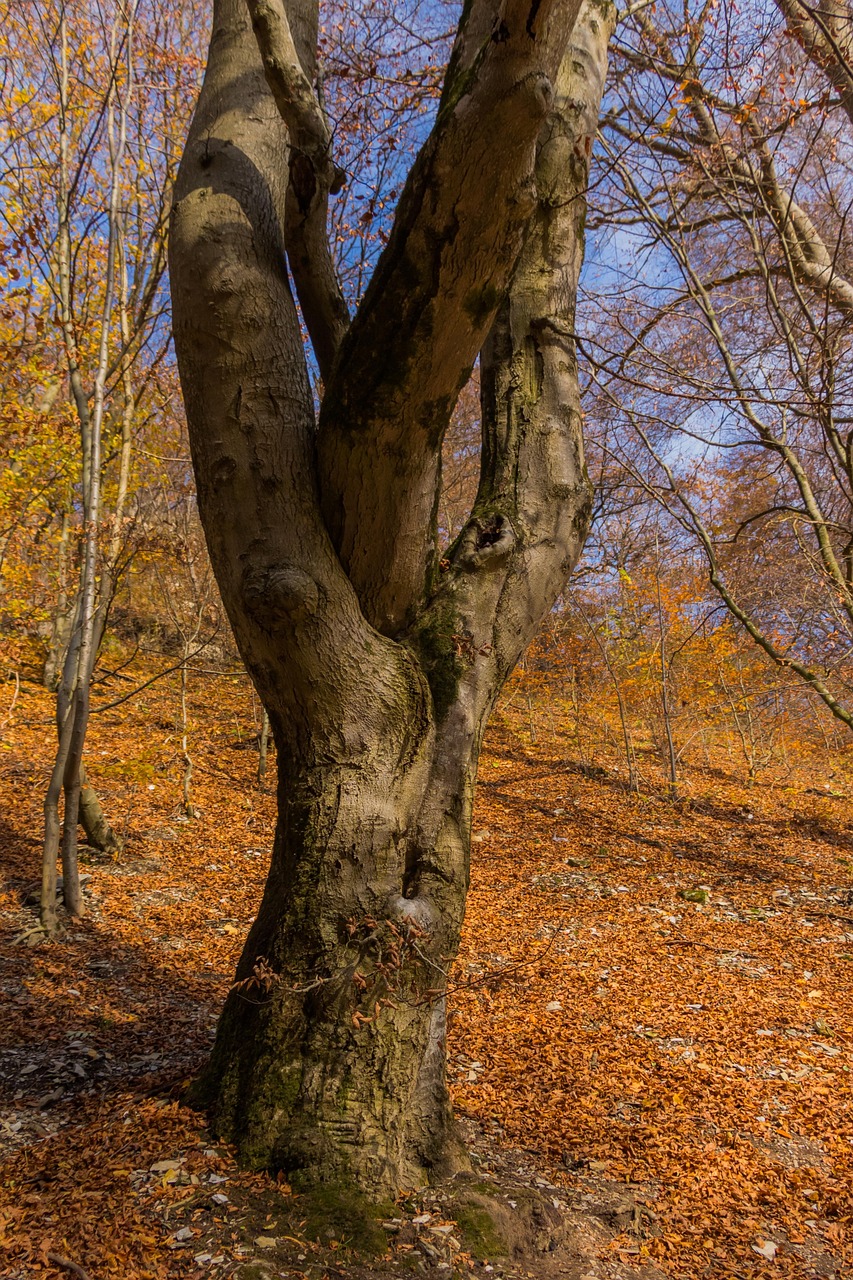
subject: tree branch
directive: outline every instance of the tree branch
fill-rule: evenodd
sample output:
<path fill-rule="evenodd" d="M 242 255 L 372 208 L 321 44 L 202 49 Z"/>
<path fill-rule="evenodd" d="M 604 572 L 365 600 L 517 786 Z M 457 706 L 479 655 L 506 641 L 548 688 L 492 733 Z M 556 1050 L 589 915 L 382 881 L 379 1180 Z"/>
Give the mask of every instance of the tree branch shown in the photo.
<path fill-rule="evenodd" d="M 337 276 L 327 237 L 328 196 L 340 190 L 344 174 L 332 161 L 330 132 L 310 79 L 306 76 L 295 45 L 283 0 L 246 0 L 266 79 L 290 138 L 290 185 L 288 193 L 286 240 L 288 257 L 306 324 L 323 378 L 327 380 L 349 321 L 348 311 Z"/>
<path fill-rule="evenodd" d="M 791 32 L 800 44 L 811 62 L 825 74 L 839 95 L 841 105 L 853 124 L 853 23 L 847 3 L 843 0 L 820 0 L 815 4 L 809 4 L 802 0 L 775 0 Z"/>
<path fill-rule="evenodd" d="M 220 589 L 242 656 L 268 709 L 280 743 L 285 728 L 290 741 L 322 741 L 326 761 L 358 757 L 364 740 L 391 742 L 404 720 L 398 708 L 414 696 L 411 656 L 376 635 L 366 622 L 329 539 L 320 511 L 314 456 L 314 407 L 299 321 L 287 279 L 283 233 L 286 210 L 288 135 L 265 79 L 245 0 L 216 0 L 207 71 L 179 171 L 170 231 L 170 267 L 175 337 L 202 521 Z M 304 45 L 312 38 L 306 18 Z"/>
<path fill-rule="evenodd" d="M 532 206 L 531 180 L 537 135 L 551 102 L 551 85 L 580 7 L 579 0 L 502 0 L 476 0 L 466 11 L 448 72 L 437 121 L 407 180 L 389 241 L 344 343 L 323 403 L 318 441 L 322 499 L 326 523 L 368 618 L 384 633 L 397 634 L 432 584 L 436 558 L 433 514 L 437 499 L 441 442 L 457 397 L 487 333 L 519 251 Z"/>
<path fill-rule="evenodd" d="M 578 279 L 583 257 L 583 235 L 588 169 L 607 64 L 607 45 L 616 20 L 615 7 L 586 0 L 555 80 L 555 105 L 541 133 L 535 173 L 537 196 L 525 245 L 481 358 L 483 451 L 480 487 L 471 518 L 448 553 L 441 587 L 412 630 L 409 640 L 419 653 L 438 702 L 450 664 L 460 689 L 446 713 L 441 740 L 476 742 L 495 695 L 563 587 L 584 543 L 592 498 L 583 460 L 582 424 L 573 333 Z M 430 855 L 412 871 L 410 893 L 440 894 L 442 883 L 464 875 L 459 844 L 424 831 L 416 843 Z"/>

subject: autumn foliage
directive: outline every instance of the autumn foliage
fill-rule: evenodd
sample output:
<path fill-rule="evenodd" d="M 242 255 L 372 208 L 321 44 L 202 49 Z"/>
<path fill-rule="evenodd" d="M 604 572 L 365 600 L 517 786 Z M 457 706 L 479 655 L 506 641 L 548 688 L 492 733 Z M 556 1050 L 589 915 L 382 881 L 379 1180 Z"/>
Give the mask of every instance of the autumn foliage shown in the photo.
<path fill-rule="evenodd" d="M 472 887 L 461 953 L 451 975 L 450 1063 L 454 1097 L 488 1173 L 503 1150 L 562 1203 L 597 1218 L 596 1266 L 656 1266 L 673 1279 L 842 1276 L 853 1270 L 853 1001 L 853 759 L 849 726 L 831 705 L 850 708 L 851 597 L 850 267 L 849 121 L 796 22 L 763 5 L 757 34 L 734 4 L 692 15 L 661 4 L 625 20 L 616 36 L 579 332 L 595 515 L 585 559 L 504 693 L 485 747 L 475 814 Z M 0 39 L 4 91 L 0 103 L 0 777 L 0 954 L 4 1011 L 0 1033 L 0 1243 L 9 1280 L 81 1275 L 139 1280 L 208 1275 L 346 1275 L 349 1240 L 320 1238 L 288 1185 L 241 1170 L 183 1098 L 200 1066 L 264 883 L 274 823 L 275 767 L 258 783 L 263 709 L 239 661 L 213 580 L 198 519 L 165 290 L 165 234 L 178 148 L 202 73 L 201 16 L 191 0 L 167 11 L 133 5 L 134 86 L 121 172 L 114 302 L 105 311 L 111 149 L 105 107 L 126 50 L 97 5 L 41 3 L 8 11 Z M 362 296 L 412 157 L 434 110 L 454 21 L 449 4 L 324 5 L 318 86 L 347 182 L 331 213 L 335 254 L 348 300 Z M 71 383 L 75 363 L 91 401 L 103 350 L 103 513 L 98 535 L 105 628 L 93 674 L 86 765 L 123 847 L 107 856 L 81 846 L 86 914 L 49 943 L 35 929 L 43 803 L 56 742 L 54 690 L 73 626 L 84 551 L 86 462 Z M 438 524 L 448 547 L 468 517 L 480 462 L 478 371 L 459 399 L 446 450 Z M 66 166 L 70 291 L 61 301 L 59 189 Z M 460 1237 L 452 1274 L 479 1273 L 476 1249 Z M 400 1221 L 439 1213 L 401 1187 Z M 430 1259 L 414 1229 L 388 1256 Z M 64 14 L 70 79 L 62 98 L 58 30 Z M 803 210 L 814 233 L 786 224 L 785 203 Z M 732 18 L 728 45 L 708 13 Z M 830 275 L 808 274 L 825 251 Z"/>

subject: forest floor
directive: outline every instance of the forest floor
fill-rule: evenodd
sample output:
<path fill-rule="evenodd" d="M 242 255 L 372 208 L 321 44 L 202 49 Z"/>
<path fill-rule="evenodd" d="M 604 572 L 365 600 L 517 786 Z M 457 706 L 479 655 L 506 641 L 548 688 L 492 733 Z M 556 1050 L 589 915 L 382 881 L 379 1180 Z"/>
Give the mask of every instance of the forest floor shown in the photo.
<path fill-rule="evenodd" d="M 39 941 L 27 895 L 38 882 L 42 802 L 53 740 L 50 698 L 26 679 L 0 738 L 0 1275 L 9 1280 L 215 1278 L 448 1276 L 567 1276 L 579 1280 L 853 1276 L 853 784 L 815 776 L 813 763 L 747 789 L 724 758 L 686 769 L 675 801 L 661 783 L 630 796 L 605 752 L 594 769 L 580 766 L 554 697 L 533 738 L 510 705 L 496 718 L 483 756 L 474 827 L 472 886 L 462 948 L 453 974 L 449 1066 L 456 1104 L 476 1159 L 466 1215 L 440 1191 L 400 1197 L 380 1221 L 351 1207 L 329 1215 L 279 1181 L 242 1171 L 181 1098 L 203 1059 L 264 879 L 273 830 L 274 798 L 257 789 L 256 713 L 244 677 L 193 676 L 190 743 L 198 817 L 182 817 L 175 685 L 167 679 L 92 719 L 88 769 L 126 843 L 116 858 L 85 853 L 87 915 L 54 942 Z M 480 1194 L 500 1198 L 527 1227 L 505 1246 L 476 1211 Z M 99 688 L 100 704 L 134 687 L 127 677 Z M 354 1246 L 374 1249 L 375 1262 L 354 1259 Z"/>

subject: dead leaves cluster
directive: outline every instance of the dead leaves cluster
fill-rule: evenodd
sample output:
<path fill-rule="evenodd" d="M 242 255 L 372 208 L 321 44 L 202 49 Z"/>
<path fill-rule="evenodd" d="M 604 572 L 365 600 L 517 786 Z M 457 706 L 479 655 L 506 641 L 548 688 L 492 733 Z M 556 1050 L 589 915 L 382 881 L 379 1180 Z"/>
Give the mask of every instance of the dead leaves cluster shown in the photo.
<path fill-rule="evenodd" d="M 844 1276 L 853 1262 L 853 1003 L 850 992 L 853 915 L 843 905 L 849 888 L 850 816 L 839 802 L 831 817 L 769 787 L 749 793 L 749 811 L 740 788 L 696 775 L 685 804 L 629 797 L 615 779 L 587 779 L 568 766 L 558 739 L 523 741 L 510 722 L 494 728 L 481 770 L 472 889 L 459 970 L 488 976 L 481 985 L 457 990 L 451 1050 L 458 1104 L 513 1144 L 539 1152 L 554 1176 L 571 1189 L 574 1170 L 589 1168 L 642 1189 L 656 1216 L 656 1229 L 633 1247 L 674 1276 Z M 544 938 L 553 943 L 540 968 L 514 969 Z"/>
<path fill-rule="evenodd" d="M 473 880 L 463 945 L 453 976 L 449 1068 L 458 1107 L 505 1145 L 522 1149 L 571 1203 L 596 1178 L 629 1185 L 642 1210 L 613 1245 L 622 1262 L 652 1260 L 675 1280 L 680 1277 L 842 1277 L 853 1267 L 853 998 L 853 911 L 848 904 L 853 834 L 842 802 L 764 787 L 750 791 L 697 775 L 685 785 L 688 804 L 629 797 L 612 773 L 587 778 L 571 766 L 570 750 L 557 733 L 524 741 L 510 717 L 492 730 L 482 762 L 473 848 Z M 20 900 L 37 864 L 41 798 L 52 746 L 49 699 L 26 682 L 0 748 L 4 788 L 16 797 L 0 833 L 3 1022 L 0 1034 L 0 1136 L 5 1154 L 0 1181 L 0 1238 L 10 1278 L 31 1280 L 64 1274 L 49 1254 L 76 1261 L 94 1277 L 149 1280 L 231 1273 L 255 1248 L 240 1224 L 240 1194 L 270 1181 L 240 1172 L 177 1098 L 205 1054 L 263 883 L 274 822 L 273 799 L 255 788 L 252 753 L 228 748 L 251 733 L 250 698 L 244 682 L 210 678 L 193 702 L 198 819 L 180 821 L 180 785 L 168 744 L 174 694 L 165 683 L 93 725 L 89 767 L 127 841 L 123 854 L 88 865 L 87 917 L 52 945 L 13 946 L 31 916 Z"/>

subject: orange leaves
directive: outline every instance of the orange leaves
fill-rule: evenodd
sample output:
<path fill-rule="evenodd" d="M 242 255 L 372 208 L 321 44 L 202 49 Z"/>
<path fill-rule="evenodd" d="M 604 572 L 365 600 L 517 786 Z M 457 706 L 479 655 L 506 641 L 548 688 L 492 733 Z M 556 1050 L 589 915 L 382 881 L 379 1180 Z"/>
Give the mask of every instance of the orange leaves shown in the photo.
<path fill-rule="evenodd" d="M 654 1217 L 618 1239 L 615 1255 L 627 1266 L 651 1258 L 672 1276 L 807 1278 L 810 1257 L 832 1256 L 839 1276 L 850 1270 L 853 1109 L 849 1086 L 853 1047 L 849 924 L 814 912 L 850 910 L 833 901 L 849 883 L 850 822 L 843 800 L 803 792 L 824 780 L 816 769 L 788 775 L 788 787 L 740 787 L 724 749 L 711 756 L 712 773 L 686 766 L 683 803 L 673 804 L 652 788 L 641 800 L 628 796 L 602 748 L 597 773 L 583 769 L 564 730 L 572 708 L 541 672 L 548 714 L 536 707 L 538 743 L 529 745 L 527 709 L 517 699 L 486 738 L 477 801 L 472 881 L 465 932 L 452 980 L 449 1075 L 459 1107 L 580 1198 L 602 1182 L 628 1181 Z M 167 742 L 179 695 L 176 673 L 93 724 L 91 774 L 128 834 L 123 855 L 91 861 L 90 914 L 50 948 L 6 948 L 0 1052 L 35 1070 L 20 1075 L 22 1129 L 12 1136 L 0 1186 L 0 1242 L 31 1280 L 58 1280 L 37 1250 L 43 1242 L 100 1278 L 184 1280 L 199 1270 L 194 1253 L 222 1256 L 236 1269 L 228 1206 L 255 1175 L 240 1174 L 178 1099 L 204 1054 L 262 887 L 272 838 L 273 798 L 255 791 L 254 752 L 238 749 L 253 732 L 249 687 L 229 678 L 197 677 L 189 693 L 196 734 L 198 820 L 180 821 L 180 775 Z M 51 742 L 48 698 L 24 679 L 0 770 L 16 806 L 0 836 L 0 859 L 10 891 L 0 901 L 5 942 L 21 927 L 18 890 L 31 882 L 44 768 Z M 418 936 L 395 927 L 382 937 L 388 985 L 401 957 Z M 374 1020 L 379 1003 L 364 966 L 357 1026 Z M 146 756 L 146 779 L 99 767 Z M 373 917 L 349 922 L 352 938 L 374 936 L 383 923 Z M 177 1241 L 175 1233 L 205 1221 L 209 1237 Z M 708 900 L 689 902 L 681 894 L 702 884 Z M 772 1264 L 752 1247 L 777 1244 Z M 216 1210 L 195 1218 L 204 1192 Z M 245 826 L 249 795 L 255 825 Z"/>
<path fill-rule="evenodd" d="M 706 784 L 701 770 L 686 770 L 684 805 L 628 797 L 610 768 L 585 776 L 566 742 L 552 683 L 548 710 L 537 709 L 537 742 L 526 742 L 527 718 L 517 700 L 492 732 L 482 765 L 471 897 L 458 967 L 463 973 L 500 953 L 506 964 L 531 952 L 546 929 L 559 931 L 544 965 L 526 972 L 524 985 L 503 984 L 487 997 L 474 987 L 453 994 L 458 1013 L 451 1036 L 451 1077 L 460 1109 L 500 1128 L 506 1142 L 544 1155 L 555 1178 L 572 1188 L 604 1159 L 608 1177 L 641 1182 L 653 1189 L 659 1236 L 633 1242 L 675 1275 L 752 1275 L 767 1262 L 751 1246 L 775 1243 L 774 1276 L 810 1276 L 807 1259 L 828 1250 L 843 1275 L 851 1245 L 831 1232 L 834 1213 L 853 1214 L 853 1109 L 841 1064 L 853 1062 L 853 1004 L 837 958 L 845 949 L 843 922 L 802 929 L 810 895 L 849 879 L 835 855 L 850 836 L 841 805 L 835 805 L 820 835 L 806 824 L 794 843 L 785 835 L 795 813 L 781 792 L 768 787 L 751 792 L 750 821 L 737 818 L 744 793 L 719 766 L 713 803 L 706 811 L 699 799 Z M 710 886 L 706 902 L 687 903 L 679 894 L 698 883 Z M 844 1184 L 843 1208 L 824 1208 Z M 550 1015 L 546 1007 L 556 996 L 565 1013 Z"/>

